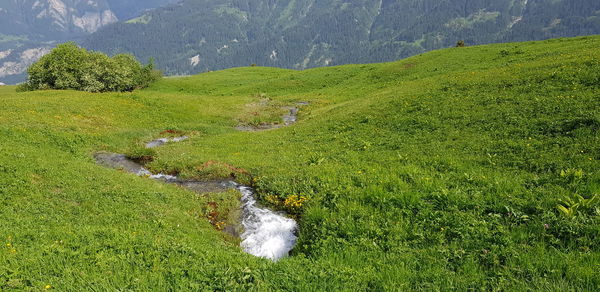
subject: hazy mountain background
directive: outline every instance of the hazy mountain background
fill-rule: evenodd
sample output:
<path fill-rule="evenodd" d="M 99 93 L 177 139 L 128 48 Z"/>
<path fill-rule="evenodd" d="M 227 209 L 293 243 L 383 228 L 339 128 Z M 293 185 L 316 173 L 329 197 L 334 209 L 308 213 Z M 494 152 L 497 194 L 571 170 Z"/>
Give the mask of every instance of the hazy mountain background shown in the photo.
<path fill-rule="evenodd" d="M 557 37 L 600 33 L 600 0 L 390 0 L 221 0 L 184 0 L 178 5 L 154 10 L 137 19 L 108 26 L 89 37 L 83 44 L 89 48 L 110 53 L 131 52 L 143 60 L 154 57 L 159 67 L 169 74 L 187 74 L 253 64 L 299 69 L 340 64 L 389 61 L 436 49 L 455 45 L 459 39 L 470 45 L 497 42 L 543 39 Z"/>
<path fill-rule="evenodd" d="M 98 30 L 100 27 L 136 16 L 148 9 L 155 8 L 169 3 L 176 2 L 176 0 L 29 0 L 0 0 L 0 82 L 11 83 L 22 81 L 24 77 L 23 72 L 31 63 L 46 53 L 57 43 L 72 40 L 78 40 Z"/>
<path fill-rule="evenodd" d="M 41 35 L 79 36 L 95 31 L 81 42 L 86 47 L 111 54 L 129 52 L 144 61 L 154 57 L 159 68 L 172 75 L 182 75 L 252 64 L 300 69 L 341 64 L 390 61 L 435 49 L 452 46 L 462 39 L 469 45 L 497 42 L 532 40 L 600 33 L 600 1 L 594 0 L 347 0 L 185 0 L 173 5 L 163 6 L 174 1 L 163 0 L 147 1 L 88 1 L 64 0 L 64 4 L 75 9 L 67 21 L 43 18 L 38 21 L 18 23 L 26 32 L 16 33 L 9 28 L 1 30 L 3 40 L 0 44 L 22 41 L 22 36 Z M 37 10 L 17 9 L 18 5 L 2 5 L 1 11 L 27 11 L 30 16 L 39 14 Z M 94 20 L 80 26 L 82 15 L 94 15 Z M 148 11 L 135 18 L 131 17 L 145 9 L 158 6 L 163 7 Z M 13 1 L 8 3 L 33 2 L 54 3 L 60 0 L 41 1 Z M 29 52 L 34 57 L 45 52 Z M 0 82 L 3 77 L 0 69 Z"/>
<path fill-rule="evenodd" d="M 106 0 L 106 1 L 111 9 L 116 15 L 120 20 L 127 20 L 131 18 L 135 17 L 139 15 L 146 10 L 158 7 L 165 6 L 166 4 L 175 3 L 180 0 Z"/>

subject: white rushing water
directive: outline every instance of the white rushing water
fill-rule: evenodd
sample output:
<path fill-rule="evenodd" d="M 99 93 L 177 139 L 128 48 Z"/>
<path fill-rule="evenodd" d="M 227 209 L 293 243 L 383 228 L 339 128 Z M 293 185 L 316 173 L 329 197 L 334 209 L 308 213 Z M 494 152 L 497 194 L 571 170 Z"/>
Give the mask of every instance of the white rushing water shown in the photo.
<path fill-rule="evenodd" d="M 294 220 L 278 214 L 268 209 L 258 207 L 251 188 L 244 186 L 237 186 L 242 195 L 242 224 L 244 228 L 244 232 L 241 236 L 242 241 L 241 245 L 244 251 L 252 255 L 269 259 L 276 261 L 288 255 L 290 250 L 294 247 L 297 239 L 295 233 L 297 229 L 297 225 Z"/>
<path fill-rule="evenodd" d="M 148 177 L 152 179 L 160 180 L 162 179 L 168 181 L 172 181 L 177 180 L 177 177 L 175 176 L 160 173 L 158 174 L 154 174 L 145 168 L 141 166 L 138 170 L 134 170 L 137 175 L 139 176 Z"/>
<path fill-rule="evenodd" d="M 146 148 L 155 148 L 163 145 L 170 142 L 180 142 L 189 139 L 189 137 L 187 136 L 180 136 L 182 137 L 168 138 L 161 138 L 151 141 L 146 144 Z"/>

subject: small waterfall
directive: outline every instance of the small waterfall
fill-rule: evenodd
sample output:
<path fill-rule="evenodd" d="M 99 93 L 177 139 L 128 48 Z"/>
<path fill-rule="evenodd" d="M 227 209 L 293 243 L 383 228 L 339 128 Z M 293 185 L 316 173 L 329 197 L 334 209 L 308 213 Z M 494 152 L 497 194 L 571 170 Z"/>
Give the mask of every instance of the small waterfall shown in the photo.
<path fill-rule="evenodd" d="M 294 220 L 278 214 L 268 209 L 258 207 L 252 188 L 244 186 L 237 187 L 241 193 L 242 207 L 243 211 L 242 216 L 242 224 L 245 230 L 241 236 L 242 241 L 241 245 L 244 251 L 255 256 L 269 259 L 276 261 L 288 255 L 290 250 L 294 247 L 297 239 L 295 233 L 297 229 L 297 225 Z"/>

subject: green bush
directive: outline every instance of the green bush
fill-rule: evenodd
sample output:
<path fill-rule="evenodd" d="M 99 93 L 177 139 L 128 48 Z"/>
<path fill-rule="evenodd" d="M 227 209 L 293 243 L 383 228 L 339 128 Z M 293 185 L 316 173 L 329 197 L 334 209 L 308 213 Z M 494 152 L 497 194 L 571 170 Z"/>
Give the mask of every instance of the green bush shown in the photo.
<path fill-rule="evenodd" d="M 18 91 L 26 91 L 52 89 L 70 89 L 91 92 L 126 91 L 131 91 L 135 89 L 144 88 L 161 77 L 161 73 L 155 69 L 152 61 L 147 65 L 142 65 L 131 55 L 121 54 L 110 57 L 102 53 L 88 51 L 72 42 L 58 45 L 51 53 L 41 58 L 28 69 L 29 78 L 27 82 L 19 86 Z"/>

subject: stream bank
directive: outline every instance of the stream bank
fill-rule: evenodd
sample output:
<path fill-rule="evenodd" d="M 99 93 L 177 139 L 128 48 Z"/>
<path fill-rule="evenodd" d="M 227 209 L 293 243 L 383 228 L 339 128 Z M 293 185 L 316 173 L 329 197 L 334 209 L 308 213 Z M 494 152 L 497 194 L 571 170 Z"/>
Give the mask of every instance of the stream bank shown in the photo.
<path fill-rule="evenodd" d="M 280 109 L 285 110 L 285 114 L 281 116 L 282 123 L 278 123 L 257 125 L 239 125 L 235 127 L 236 130 L 246 132 L 253 132 L 269 130 L 273 129 L 277 129 L 293 125 L 297 122 L 297 117 L 301 107 L 309 105 L 309 102 L 298 102 L 293 106 L 285 106 Z"/>

